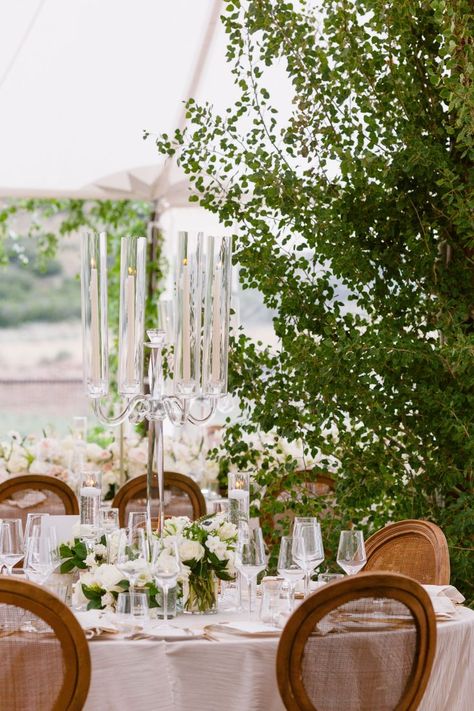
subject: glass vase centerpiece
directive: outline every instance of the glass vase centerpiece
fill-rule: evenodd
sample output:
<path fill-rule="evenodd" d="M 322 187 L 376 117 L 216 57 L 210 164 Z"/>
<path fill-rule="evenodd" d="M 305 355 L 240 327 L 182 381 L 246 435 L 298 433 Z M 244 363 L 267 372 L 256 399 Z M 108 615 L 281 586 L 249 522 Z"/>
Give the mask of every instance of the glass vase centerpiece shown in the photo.
<path fill-rule="evenodd" d="M 219 580 L 230 581 L 235 579 L 235 552 L 237 540 L 237 527 L 228 521 L 226 513 L 218 513 L 193 522 L 186 517 L 172 517 L 164 522 L 163 544 L 167 546 L 166 537 L 177 543 L 182 569 L 181 575 L 183 612 L 193 614 L 211 614 L 217 612 Z"/>
<path fill-rule="evenodd" d="M 172 339 L 169 319 L 147 331 L 147 341 L 144 334 L 147 239 L 143 237 L 129 237 L 121 239 L 119 327 L 118 390 L 122 403 L 120 413 L 115 417 L 108 416 L 104 401 L 109 394 L 107 286 L 107 250 L 105 233 L 86 235 L 82 241 L 82 267 L 81 271 L 84 381 L 95 414 L 102 423 L 116 427 L 128 419 L 132 422 L 149 421 L 149 455 L 147 481 L 147 526 L 150 536 L 153 529 L 164 531 L 163 431 L 163 422 L 167 417 L 176 426 L 188 422 L 198 425 L 208 421 L 215 413 L 219 400 L 227 395 L 228 344 L 231 283 L 232 240 L 230 236 L 204 238 L 202 233 L 179 232 L 174 294 L 171 311 Z M 148 393 L 144 388 L 144 347 L 148 349 Z M 166 378 L 163 365 L 165 353 L 172 372 L 172 378 Z M 199 402 L 199 413 L 195 412 L 195 402 Z"/>

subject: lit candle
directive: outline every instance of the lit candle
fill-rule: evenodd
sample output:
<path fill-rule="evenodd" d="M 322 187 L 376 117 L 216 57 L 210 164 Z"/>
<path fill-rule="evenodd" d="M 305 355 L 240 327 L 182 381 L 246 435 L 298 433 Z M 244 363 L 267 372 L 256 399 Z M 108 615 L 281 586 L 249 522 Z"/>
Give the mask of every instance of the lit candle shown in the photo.
<path fill-rule="evenodd" d="M 135 382 L 135 271 L 129 266 L 126 284 L 126 291 L 125 296 L 126 300 L 127 320 L 127 348 L 126 371 L 126 379 L 129 384 Z"/>
<path fill-rule="evenodd" d="M 183 364 L 183 379 L 185 382 L 191 380 L 190 345 L 190 280 L 189 269 L 187 259 L 183 259 L 183 286 L 182 290 L 183 304 L 182 314 L 183 322 L 182 336 Z"/>
<path fill-rule="evenodd" d="M 98 274 L 95 262 L 92 258 L 91 266 L 89 292 L 91 313 L 90 330 L 91 328 L 91 381 L 96 384 L 100 382 L 100 346 L 99 323 L 99 301 L 98 278 Z"/>
<path fill-rule="evenodd" d="M 221 269 L 217 266 L 214 272 L 214 277 L 212 291 L 213 302 L 212 317 L 212 354 L 211 379 L 214 384 L 220 382 L 221 368 L 221 337 L 221 314 L 220 310 L 221 302 Z"/>

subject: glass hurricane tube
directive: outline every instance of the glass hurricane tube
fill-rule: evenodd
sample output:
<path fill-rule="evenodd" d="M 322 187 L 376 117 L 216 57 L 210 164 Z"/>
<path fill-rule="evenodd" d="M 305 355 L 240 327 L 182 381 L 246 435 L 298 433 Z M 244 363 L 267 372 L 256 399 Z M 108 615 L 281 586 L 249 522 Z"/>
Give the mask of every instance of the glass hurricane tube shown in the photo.
<path fill-rule="evenodd" d="M 178 250 L 176 276 L 175 338 L 174 351 L 174 393 L 186 398 L 194 397 L 200 393 L 201 330 L 203 258 L 203 233 L 178 232 Z"/>
<path fill-rule="evenodd" d="M 203 390 L 204 396 L 224 396 L 227 391 L 229 322 L 232 279 L 232 238 L 228 236 L 209 236 L 207 242 L 205 294 L 204 315 L 203 354 L 202 376 Z"/>
<path fill-rule="evenodd" d="M 81 289 L 82 311 L 82 329 L 84 380 L 88 396 L 95 399 L 105 396 L 108 391 L 108 328 L 107 305 L 107 255 L 106 236 L 103 232 L 99 234 L 93 233 L 86 233 L 81 240 Z"/>
<path fill-rule="evenodd" d="M 144 330 L 146 265 L 146 238 L 126 237 L 121 240 L 120 299 L 119 332 L 119 358 L 118 389 L 120 394 L 126 397 L 131 397 L 140 393 L 142 388 L 143 374 L 143 340 Z"/>

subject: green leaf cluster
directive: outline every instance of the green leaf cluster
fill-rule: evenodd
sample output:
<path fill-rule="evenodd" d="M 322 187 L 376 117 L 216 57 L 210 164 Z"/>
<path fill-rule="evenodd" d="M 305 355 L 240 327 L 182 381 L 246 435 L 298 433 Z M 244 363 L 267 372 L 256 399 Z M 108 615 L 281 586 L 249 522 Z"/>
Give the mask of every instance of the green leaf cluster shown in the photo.
<path fill-rule="evenodd" d="M 453 581 L 471 600 L 474 596 L 473 422 L 474 418 L 474 81 L 474 12 L 471 0 L 324 0 L 296 5 L 282 0 L 231 0 L 222 17 L 228 37 L 228 57 L 239 98 L 221 114 L 192 100 L 187 103 L 188 128 L 157 138 L 158 152 L 176 158 L 193 186 L 192 200 L 219 216 L 222 223 L 235 228 L 235 254 L 243 287 L 259 289 L 267 306 L 275 310 L 274 327 L 280 344 L 275 351 L 252 342 L 239 330 L 232 337 L 230 385 L 242 402 L 243 419 L 227 430 L 224 457 L 229 464 L 252 466 L 253 453 L 244 447 L 247 435 L 261 430 L 304 443 L 305 453 L 336 478 L 336 505 L 331 512 L 321 513 L 328 553 L 334 553 L 339 529 L 357 523 L 368 533 L 393 520 L 424 517 L 441 525 L 450 545 Z M 254 472 L 261 498 L 282 472 L 269 453 Z M 268 90 L 271 75 L 283 68 L 291 99 L 290 113 Z M 289 487 L 305 478 L 289 461 Z M 266 506 L 278 513 L 281 502 L 274 498 Z"/>

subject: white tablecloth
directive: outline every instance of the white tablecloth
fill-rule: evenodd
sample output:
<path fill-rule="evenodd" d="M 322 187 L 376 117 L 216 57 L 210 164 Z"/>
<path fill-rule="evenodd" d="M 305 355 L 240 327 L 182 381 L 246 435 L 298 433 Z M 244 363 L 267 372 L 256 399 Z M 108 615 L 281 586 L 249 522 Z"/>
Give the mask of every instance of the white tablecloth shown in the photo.
<path fill-rule="evenodd" d="M 277 687 L 275 666 L 278 638 L 254 638 L 229 636 L 218 641 L 199 639 L 175 642 L 139 640 L 130 641 L 99 638 L 90 642 L 93 669 L 91 687 L 86 706 L 86 711 L 128 711 L 132 709 L 170 711 L 284 711 Z M 438 623 L 438 635 L 436 656 L 429 684 L 419 711 L 471 711 L 474 707 L 474 611 L 460 607 L 458 620 Z M 226 620 L 246 619 L 241 615 L 221 613 L 208 617 L 181 616 L 174 622 L 185 627 L 198 627 Z"/>

